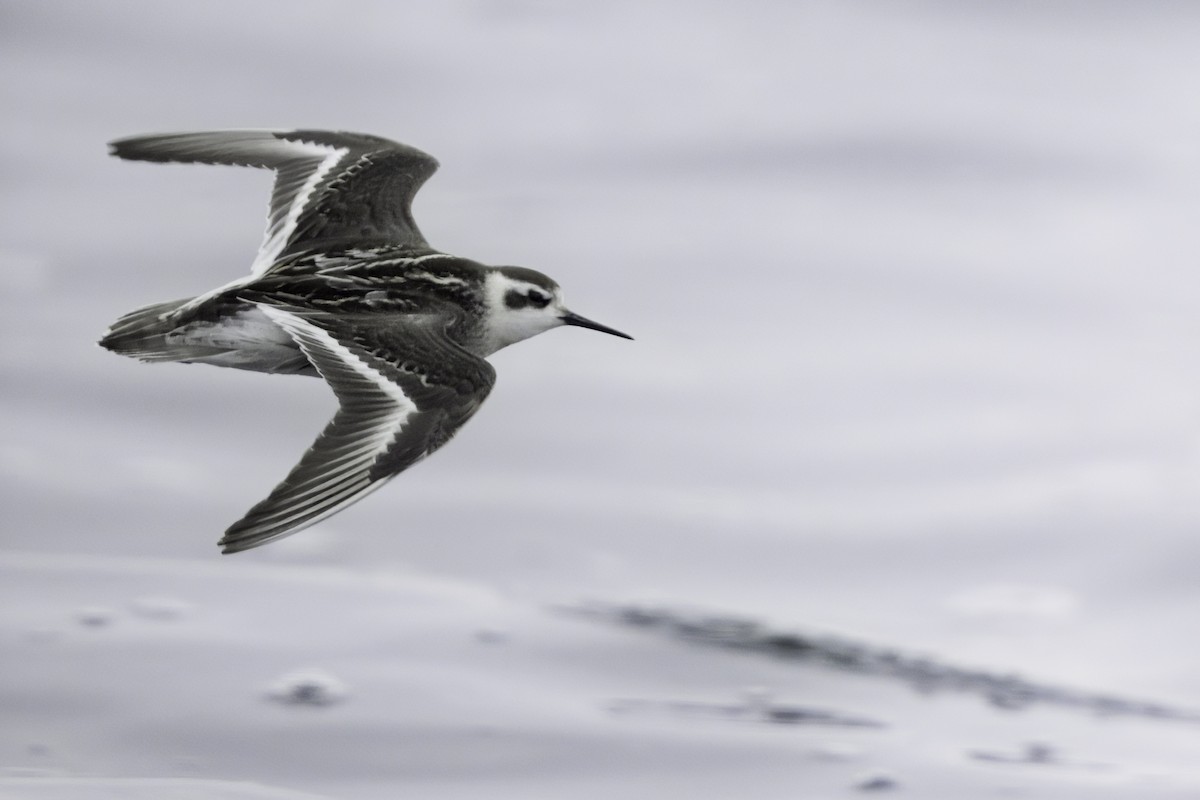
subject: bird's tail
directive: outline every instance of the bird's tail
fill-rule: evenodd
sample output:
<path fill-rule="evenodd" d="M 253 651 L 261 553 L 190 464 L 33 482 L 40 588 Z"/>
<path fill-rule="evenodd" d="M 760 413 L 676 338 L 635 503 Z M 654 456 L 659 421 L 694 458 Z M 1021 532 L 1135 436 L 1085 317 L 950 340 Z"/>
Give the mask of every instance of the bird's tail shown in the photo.
<path fill-rule="evenodd" d="M 103 347 L 118 354 L 146 361 L 187 361 L 211 354 L 217 349 L 183 343 L 169 336 L 177 327 L 176 311 L 190 302 L 191 298 L 178 300 L 146 306 L 123 315 L 111 326 L 98 343 Z"/>

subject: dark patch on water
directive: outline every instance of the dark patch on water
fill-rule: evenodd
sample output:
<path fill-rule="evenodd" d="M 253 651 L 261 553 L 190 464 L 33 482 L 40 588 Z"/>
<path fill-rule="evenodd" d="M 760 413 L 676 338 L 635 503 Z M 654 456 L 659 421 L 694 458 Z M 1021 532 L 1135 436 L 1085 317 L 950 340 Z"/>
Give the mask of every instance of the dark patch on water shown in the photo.
<path fill-rule="evenodd" d="M 716 614 L 690 613 L 663 608 L 632 605 L 593 603 L 565 609 L 571 613 L 594 619 L 659 632 L 693 644 L 729 649 L 836 670 L 896 679 L 921 692 L 964 692 L 978 695 L 995 708 L 1016 711 L 1039 703 L 1074 708 L 1105 716 L 1131 716 L 1191 723 L 1200 722 L 1200 712 L 1159 702 L 1146 701 L 1031 681 L 1017 675 L 962 668 L 923 657 L 906 655 L 893 648 L 877 646 L 838 637 L 772 629 L 752 618 Z"/>

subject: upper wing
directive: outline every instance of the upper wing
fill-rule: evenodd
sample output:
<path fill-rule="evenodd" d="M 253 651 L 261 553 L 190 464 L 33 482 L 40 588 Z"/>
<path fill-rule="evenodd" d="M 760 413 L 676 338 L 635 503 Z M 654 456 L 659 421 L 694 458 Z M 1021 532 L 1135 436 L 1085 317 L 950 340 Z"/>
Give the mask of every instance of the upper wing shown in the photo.
<path fill-rule="evenodd" d="M 265 237 L 251 270 L 256 276 L 265 273 L 281 256 L 338 242 L 368 245 L 397 245 L 425 250 L 429 247 L 412 218 L 411 202 L 418 189 L 437 170 L 437 160 L 419 150 L 380 137 L 346 132 L 312 131 L 229 130 L 209 132 L 152 135 L 120 139 L 110 143 L 111 154 L 130 160 L 240 165 L 268 168 L 276 172 Z"/>
<path fill-rule="evenodd" d="M 310 526 L 361 498 L 445 443 L 477 410 L 493 386 L 495 372 L 486 361 L 466 352 L 444 337 L 439 325 L 406 324 L 397 332 L 394 316 L 388 319 L 389 327 L 356 323 L 353 329 L 329 314 L 259 302 L 258 307 L 291 335 L 336 393 L 341 406 L 318 439 L 272 493 L 227 530 L 220 542 L 226 554 L 252 548 Z"/>

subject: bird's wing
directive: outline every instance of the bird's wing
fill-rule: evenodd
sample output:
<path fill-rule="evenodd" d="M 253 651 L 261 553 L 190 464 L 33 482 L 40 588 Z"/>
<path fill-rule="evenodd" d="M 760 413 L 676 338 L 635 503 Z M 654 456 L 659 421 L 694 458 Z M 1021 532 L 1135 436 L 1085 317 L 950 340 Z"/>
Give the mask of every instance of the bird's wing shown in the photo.
<path fill-rule="evenodd" d="M 252 275 L 264 275 L 281 257 L 300 252 L 349 244 L 365 246 L 400 246 L 418 251 L 430 249 L 411 216 L 412 197 L 438 167 L 437 161 L 423 151 L 379 137 L 347 132 L 314 131 L 228 130 L 222 131 L 152 135 L 120 139 L 110 143 L 111 154 L 129 160 L 237 165 L 270 168 L 276 175 L 269 210 L 267 231 L 252 268 Z"/>
<path fill-rule="evenodd" d="M 404 322 L 388 314 L 385 325 L 355 320 L 352 328 L 344 319 L 327 313 L 260 302 L 257 307 L 291 336 L 334 391 L 341 405 L 333 419 L 285 479 L 270 494 L 227 530 L 220 542 L 225 553 L 239 552 L 290 534 L 319 521 L 358 500 L 448 441 L 481 405 L 494 383 L 495 371 L 485 360 L 469 353 L 445 337 L 443 317 Z"/>

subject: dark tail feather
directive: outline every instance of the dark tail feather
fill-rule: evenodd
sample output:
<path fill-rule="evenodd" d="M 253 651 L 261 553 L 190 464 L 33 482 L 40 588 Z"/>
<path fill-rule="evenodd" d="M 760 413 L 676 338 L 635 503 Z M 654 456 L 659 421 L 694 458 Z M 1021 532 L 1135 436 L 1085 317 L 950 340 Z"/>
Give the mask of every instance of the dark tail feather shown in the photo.
<path fill-rule="evenodd" d="M 172 318 L 172 313 L 189 302 L 191 298 L 156 304 L 137 309 L 122 316 L 112 325 L 99 342 L 101 346 L 116 353 L 146 361 L 184 361 L 212 355 L 221 351 L 215 348 L 168 342 L 168 335 L 176 328 L 176 320 Z"/>

